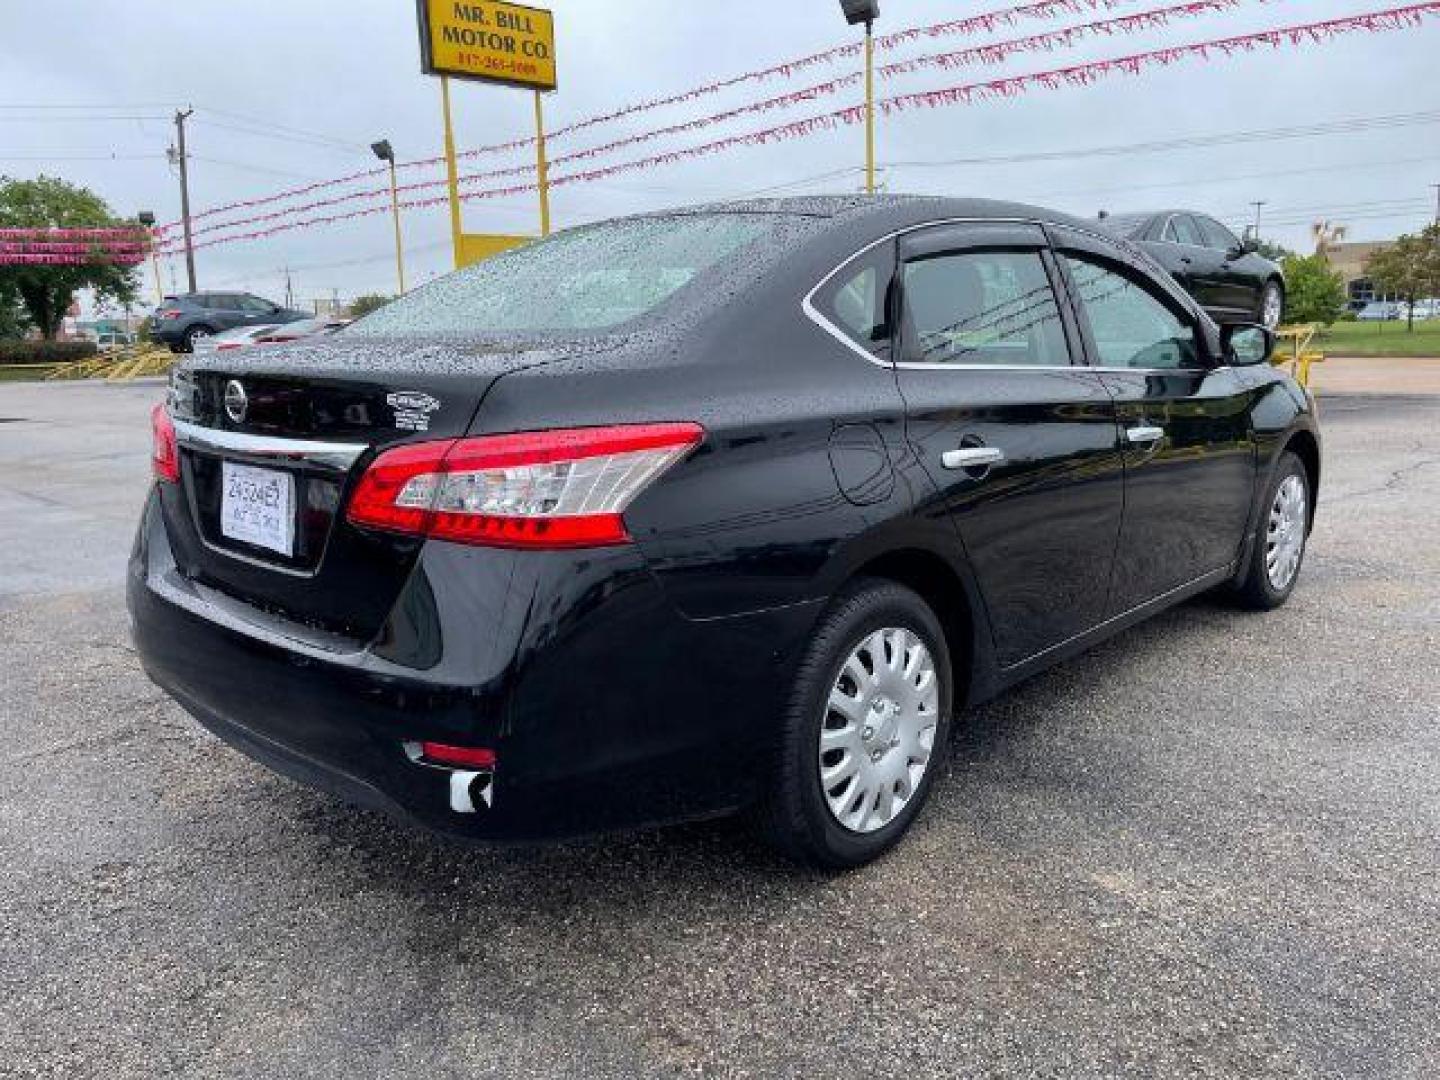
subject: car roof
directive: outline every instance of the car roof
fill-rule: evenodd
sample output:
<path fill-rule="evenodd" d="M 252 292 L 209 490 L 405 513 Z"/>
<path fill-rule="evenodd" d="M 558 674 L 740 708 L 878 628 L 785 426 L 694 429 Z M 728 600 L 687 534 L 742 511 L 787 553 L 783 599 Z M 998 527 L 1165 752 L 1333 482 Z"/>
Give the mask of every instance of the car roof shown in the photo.
<path fill-rule="evenodd" d="M 954 218 L 986 220 L 1020 220 L 1045 222 L 1093 229 L 1093 224 L 1055 210 L 1027 204 L 982 198 L 895 194 L 837 194 L 745 199 L 711 203 L 634 215 L 641 218 L 713 213 L 787 214 L 844 221 L 882 218 L 930 220 Z"/>

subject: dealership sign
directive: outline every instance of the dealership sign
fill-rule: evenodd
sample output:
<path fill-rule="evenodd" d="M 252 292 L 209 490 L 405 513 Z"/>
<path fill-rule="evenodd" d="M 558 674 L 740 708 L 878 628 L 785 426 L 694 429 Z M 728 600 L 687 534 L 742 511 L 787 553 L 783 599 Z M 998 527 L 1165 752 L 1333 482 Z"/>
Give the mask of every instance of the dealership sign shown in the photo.
<path fill-rule="evenodd" d="M 428 74 L 443 75 L 551 91 L 557 86 L 553 17 L 550 11 L 496 0 L 417 0 L 422 54 L 422 70 Z"/>

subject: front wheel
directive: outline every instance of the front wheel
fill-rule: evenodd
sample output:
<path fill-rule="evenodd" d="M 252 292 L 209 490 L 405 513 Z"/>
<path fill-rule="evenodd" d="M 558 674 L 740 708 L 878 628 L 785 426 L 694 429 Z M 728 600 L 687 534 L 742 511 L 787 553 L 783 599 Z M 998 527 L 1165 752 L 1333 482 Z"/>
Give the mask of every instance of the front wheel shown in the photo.
<path fill-rule="evenodd" d="M 1297 455 L 1287 450 L 1282 456 L 1266 496 L 1265 513 L 1261 523 L 1261 533 L 1254 545 L 1245 577 L 1236 588 L 1236 595 L 1243 606 L 1256 610 L 1271 610 L 1284 604 L 1294 589 L 1302 565 L 1310 528 L 1311 489 L 1307 471 Z"/>
<path fill-rule="evenodd" d="M 761 824 L 772 845 L 796 860 L 837 870 L 862 865 L 893 847 L 915 819 L 928 795 L 948 738 L 952 700 L 951 664 L 942 628 L 930 607 L 911 590 L 891 581 L 861 579 L 840 595 L 821 618 L 793 674 L 791 693 L 782 721 L 769 791 L 760 811 Z"/>
<path fill-rule="evenodd" d="M 1268 329 L 1274 331 L 1281 325 L 1284 312 L 1284 291 L 1277 281 L 1267 281 L 1262 290 L 1258 305 L 1257 320 Z"/>

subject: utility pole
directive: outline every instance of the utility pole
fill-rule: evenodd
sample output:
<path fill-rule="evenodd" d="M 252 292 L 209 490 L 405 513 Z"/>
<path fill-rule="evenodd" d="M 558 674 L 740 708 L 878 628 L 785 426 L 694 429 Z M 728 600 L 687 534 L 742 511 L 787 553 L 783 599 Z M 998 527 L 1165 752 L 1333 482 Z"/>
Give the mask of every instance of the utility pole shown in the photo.
<path fill-rule="evenodd" d="M 1435 189 L 1437 198 L 1435 221 L 1435 225 L 1440 225 L 1440 183 L 1430 185 Z"/>
<path fill-rule="evenodd" d="M 175 113 L 175 123 L 177 130 L 177 147 L 180 183 L 183 230 L 188 284 L 188 290 L 193 293 L 197 290 L 188 186 L 188 158 L 186 146 L 185 122 L 195 111 L 191 108 Z"/>
<path fill-rule="evenodd" d="M 285 307 L 288 309 L 293 309 L 294 305 L 292 281 L 290 270 L 288 266 L 284 267 L 285 285 Z"/>
<path fill-rule="evenodd" d="M 1251 205 L 1255 208 L 1254 239 L 1258 242 L 1260 238 L 1261 218 L 1261 211 L 1268 201 L 1264 200 L 1252 201 Z"/>

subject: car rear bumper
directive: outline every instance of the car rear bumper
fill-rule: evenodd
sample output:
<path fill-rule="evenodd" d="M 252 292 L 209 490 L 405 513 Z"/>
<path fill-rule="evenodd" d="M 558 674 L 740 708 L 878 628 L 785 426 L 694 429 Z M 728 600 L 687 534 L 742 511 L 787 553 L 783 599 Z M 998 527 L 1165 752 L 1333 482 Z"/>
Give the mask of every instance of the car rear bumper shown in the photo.
<path fill-rule="evenodd" d="M 519 553 L 428 543 L 415 572 L 429 577 L 436 603 L 422 619 L 400 609 L 372 643 L 345 641 L 269 615 L 178 573 L 154 496 L 147 503 L 129 567 L 127 592 L 136 646 L 148 675 L 221 739 L 274 770 L 363 806 L 397 813 L 437 830 L 466 837 L 531 840 L 723 814 L 754 799 L 784 685 L 785 660 L 816 614 L 815 604 L 725 619 L 690 621 L 675 611 L 633 547 L 586 552 Z M 454 809 L 451 771 L 414 761 L 405 746 L 423 740 L 495 750 L 492 804 L 467 813 Z"/>

